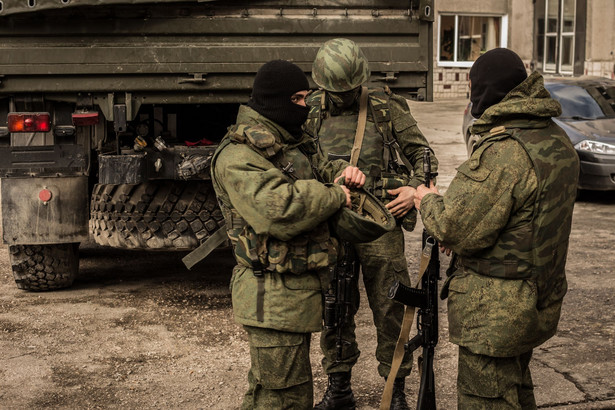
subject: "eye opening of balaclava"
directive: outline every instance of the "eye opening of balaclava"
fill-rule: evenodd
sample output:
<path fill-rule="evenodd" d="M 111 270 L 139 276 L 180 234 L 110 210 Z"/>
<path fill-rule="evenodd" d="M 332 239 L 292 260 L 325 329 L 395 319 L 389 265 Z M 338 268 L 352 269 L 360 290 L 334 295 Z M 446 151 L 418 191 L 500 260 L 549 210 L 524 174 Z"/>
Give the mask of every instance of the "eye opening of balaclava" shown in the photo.
<path fill-rule="evenodd" d="M 309 89 L 309 82 L 304 72 L 297 65 L 285 60 L 272 60 L 261 66 L 256 75 L 253 86 L 251 97 L 247 105 L 265 117 L 275 122 L 286 129 L 292 136 L 301 136 L 301 125 L 306 121 L 310 108 L 291 102 L 291 96 L 297 92 Z"/>
<path fill-rule="evenodd" d="M 483 114 L 486 109 L 498 103 L 513 89 L 527 78 L 527 74 L 524 63 L 518 55 L 512 51 L 505 48 L 495 48 L 480 56 L 473 64 L 469 74 L 471 83 L 470 98 L 472 105 L 471 113 L 473 117 L 478 118 Z"/>

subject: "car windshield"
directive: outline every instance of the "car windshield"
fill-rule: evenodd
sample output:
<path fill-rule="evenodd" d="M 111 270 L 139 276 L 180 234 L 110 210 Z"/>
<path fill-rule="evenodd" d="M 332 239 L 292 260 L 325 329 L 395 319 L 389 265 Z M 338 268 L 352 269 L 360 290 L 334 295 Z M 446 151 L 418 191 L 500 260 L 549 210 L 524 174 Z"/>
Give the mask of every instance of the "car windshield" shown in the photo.
<path fill-rule="evenodd" d="M 562 113 L 560 118 L 587 119 L 594 119 L 605 118 L 606 115 L 594 97 L 585 89 L 579 86 L 567 84 L 551 83 L 553 84 L 545 84 L 545 86 L 551 94 L 553 98 L 560 102 L 562 109 Z"/>

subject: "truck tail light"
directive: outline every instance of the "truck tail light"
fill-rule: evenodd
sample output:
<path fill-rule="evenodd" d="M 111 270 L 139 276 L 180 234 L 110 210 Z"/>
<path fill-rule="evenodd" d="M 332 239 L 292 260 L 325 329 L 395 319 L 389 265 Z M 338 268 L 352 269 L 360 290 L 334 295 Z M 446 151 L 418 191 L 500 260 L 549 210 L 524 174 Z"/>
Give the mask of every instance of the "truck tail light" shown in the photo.
<path fill-rule="evenodd" d="M 51 130 L 51 122 L 49 113 L 8 113 L 8 127 L 10 132 L 47 132 Z"/>
<path fill-rule="evenodd" d="M 99 120 L 99 112 L 80 112 L 78 113 L 72 113 L 72 119 L 73 125 L 78 126 L 85 126 L 94 125 L 98 124 Z"/>

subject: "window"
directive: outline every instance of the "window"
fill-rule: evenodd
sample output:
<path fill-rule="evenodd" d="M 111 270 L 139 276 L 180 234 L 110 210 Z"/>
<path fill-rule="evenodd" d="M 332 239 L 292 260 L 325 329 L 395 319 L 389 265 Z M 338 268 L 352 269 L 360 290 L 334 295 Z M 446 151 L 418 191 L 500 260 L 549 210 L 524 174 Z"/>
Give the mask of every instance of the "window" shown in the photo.
<path fill-rule="evenodd" d="M 497 47 L 506 47 L 507 31 L 507 16 L 452 15 L 442 14 L 439 17 L 438 46 L 438 65 L 453 67 L 470 67 L 475 60 L 484 52 Z"/>
<path fill-rule="evenodd" d="M 538 21 L 536 42 L 538 62 L 539 67 L 546 73 L 573 74 L 574 54 L 576 10 L 576 0 L 544 0 L 544 9 L 538 5 L 537 14 Z"/>

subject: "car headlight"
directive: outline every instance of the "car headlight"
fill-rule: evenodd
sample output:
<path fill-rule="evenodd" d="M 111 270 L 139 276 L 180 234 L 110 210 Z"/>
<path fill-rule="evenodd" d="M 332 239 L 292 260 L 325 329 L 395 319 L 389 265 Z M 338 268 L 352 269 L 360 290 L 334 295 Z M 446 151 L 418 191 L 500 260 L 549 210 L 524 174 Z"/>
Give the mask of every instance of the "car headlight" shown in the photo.
<path fill-rule="evenodd" d="M 600 142 L 589 140 L 583 140 L 575 145 L 575 149 L 594 153 L 603 154 L 615 155 L 615 145 L 608 144 Z"/>

